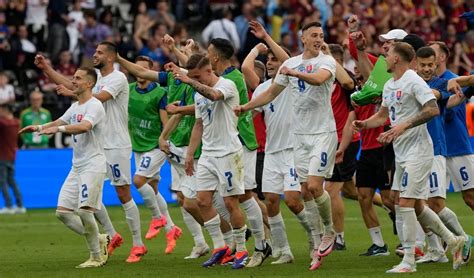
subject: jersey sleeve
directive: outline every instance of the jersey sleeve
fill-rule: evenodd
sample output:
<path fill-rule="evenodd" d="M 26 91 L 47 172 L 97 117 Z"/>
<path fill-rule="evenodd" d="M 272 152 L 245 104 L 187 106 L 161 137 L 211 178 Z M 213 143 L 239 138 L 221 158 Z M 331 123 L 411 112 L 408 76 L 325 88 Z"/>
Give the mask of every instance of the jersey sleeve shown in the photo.
<path fill-rule="evenodd" d="M 238 94 L 237 88 L 234 82 L 227 80 L 224 79 L 225 82 L 219 82 L 219 84 L 214 88 L 219 91 L 223 94 L 224 98 L 224 100 L 237 96 Z"/>
<path fill-rule="evenodd" d="M 165 94 L 160 100 L 158 104 L 158 109 L 165 110 L 167 105 L 167 95 Z"/>
<path fill-rule="evenodd" d="M 252 99 L 256 97 L 262 93 L 264 91 L 260 85 L 255 89 L 255 90 L 252 95 Z M 254 111 L 258 112 L 262 112 L 264 110 L 262 105 L 262 107 L 257 107 L 253 109 Z"/>
<path fill-rule="evenodd" d="M 163 87 L 167 87 L 168 85 L 168 72 L 163 71 L 159 71 L 161 72 L 158 72 L 158 83 Z"/>
<path fill-rule="evenodd" d="M 422 106 L 432 99 L 436 100 L 436 98 L 433 93 L 431 89 L 426 82 L 422 81 L 424 82 L 415 82 L 412 88 L 413 91 L 417 100 Z"/>
<path fill-rule="evenodd" d="M 387 83 L 386 83 L 383 89 L 382 94 L 382 101 L 381 106 L 385 107 L 389 107 L 389 105 L 387 101 L 388 99 L 388 95 L 389 97 L 390 93 L 388 89 L 386 89 L 387 87 Z"/>
<path fill-rule="evenodd" d="M 333 77 L 335 77 L 336 73 L 336 62 L 333 57 L 329 56 L 330 55 L 326 55 L 322 58 L 321 63 L 319 69 L 324 69 L 330 72 Z"/>
<path fill-rule="evenodd" d="M 280 69 L 278 71 L 274 81 L 276 84 L 287 87 L 289 83 L 289 76 L 287 75 L 281 74 L 280 71 L 283 66 L 287 66 L 286 60 L 280 67 Z"/>
<path fill-rule="evenodd" d="M 197 119 L 202 118 L 201 112 L 199 107 L 196 104 L 195 111 L 195 118 Z M 196 100 L 197 94 L 195 94 L 194 97 L 194 102 L 197 103 Z"/>
<path fill-rule="evenodd" d="M 115 79 L 110 81 L 112 82 L 107 82 L 107 83 L 102 89 L 102 91 L 105 91 L 109 93 L 115 99 L 122 91 L 124 87 L 128 88 L 129 86 L 125 78 L 118 78 L 118 75 L 117 78 L 113 78 Z"/>
<path fill-rule="evenodd" d="M 89 108 L 84 116 L 83 120 L 88 120 L 86 121 L 90 122 L 93 127 L 98 123 L 105 118 L 105 111 L 101 103 L 95 102 Z"/>

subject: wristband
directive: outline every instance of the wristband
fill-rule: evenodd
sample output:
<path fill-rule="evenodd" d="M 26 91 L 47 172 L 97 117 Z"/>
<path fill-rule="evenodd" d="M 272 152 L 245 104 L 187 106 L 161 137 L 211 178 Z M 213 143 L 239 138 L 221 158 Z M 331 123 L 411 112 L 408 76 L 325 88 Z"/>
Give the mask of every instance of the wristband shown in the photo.
<path fill-rule="evenodd" d="M 59 132 L 64 133 L 66 130 L 65 126 L 59 126 L 58 129 Z"/>
<path fill-rule="evenodd" d="M 259 54 L 259 50 L 255 47 L 253 48 L 252 49 L 250 53 L 254 54 L 256 56 L 260 55 Z"/>
<path fill-rule="evenodd" d="M 36 125 L 36 131 L 39 132 L 43 129 L 43 125 Z"/>

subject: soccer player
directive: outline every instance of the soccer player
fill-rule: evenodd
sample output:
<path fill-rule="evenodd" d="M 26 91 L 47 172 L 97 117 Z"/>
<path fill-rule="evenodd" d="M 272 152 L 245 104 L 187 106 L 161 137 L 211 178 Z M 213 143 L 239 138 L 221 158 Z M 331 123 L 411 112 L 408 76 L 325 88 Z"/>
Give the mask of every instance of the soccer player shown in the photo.
<path fill-rule="evenodd" d="M 344 153 L 342 161 L 336 162 L 333 175 L 326 179 L 325 188 L 328 192 L 331 198 L 332 214 L 336 236 L 336 241 L 334 245 L 334 250 L 345 250 L 346 246 L 344 238 L 344 224 L 345 210 L 341 195 L 341 189 L 345 186 L 354 187 L 353 178 L 356 168 L 356 156 L 358 152 L 360 144 L 360 133 L 354 133 L 351 143 Z M 331 99 L 331 103 L 337 130 L 338 144 L 340 144 L 344 127 L 350 110 L 350 94 L 354 92 L 355 84 L 354 79 L 343 66 L 343 58 L 344 50 L 340 45 L 334 44 L 324 45 L 325 53 L 331 55 L 336 61 L 336 79 L 334 83 Z"/>
<path fill-rule="evenodd" d="M 165 109 L 167 104 L 166 95 L 166 91 L 156 83 L 141 78 L 137 78 L 137 82 L 130 84 L 129 115 L 129 129 L 132 143 L 132 147 L 135 154 L 136 172 L 133 181 L 139 192 L 144 196 L 150 196 L 152 200 L 147 200 L 146 203 L 152 212 L 152 223 L 149 230 L 146 235 L 145 239 L 152 239 L 158 235 L 160 228 L 167 225 L 167 217 L 162 215 L 157 203 L 153 202 L 158 191 L 145 194 L 148 191 L 155 189 L 159 179 L 160 169 L 164 163 L 167 157 L 162 151 L 158 149 L 158 141 L 155 139 L 160 136 L 163 127 L 167 121 L 167 113 Z M 167 246 L 165 250 L 167 254 L 171 253 L 176 245 L 176 241 L 181 235 L 181 229 L 174 224 L 167 235 Z M 145 68 L 150 69 L 153 64 L 152 60 L 148 57 L 144 56 L 139 56 L 136 60 L 136 64 Z M 144 246 L 134 247 L 137 251 L 135 256 L 129 261 L 138 261 L 147 251 Z"/>
<path fill-rule="evenodd" d="M 249 111 L 239 116 L 237 129 L 239 133 L 239 138 L 244 146 L 243 153 L 245 195 L 239 197 L 242 207 L 245 211 L 249 222 L 250 228 L 255 239 L 255 251 L 251 259 L 246 267 L 253 267 L 261 265 L 266 258 L 271 254 L 271 247 L 265 240 L 264 226 L 262 210 L 252 190 L 256 188 L 255 176 L 256 166 L 257 143 L 253 124 L 252 115 Z M 230 41 L 222 38 L 215 38 L 210 41 L 207 56 L 212 66 L 212 69 L 219 75 L 234 82 L 239 92 L 240 106 L 248 102 L 248 92 L 241 72 L 231 65 L 231 58 L 234 53 L 234 49 Z"/>
<path fill-rule="evenodd" d="M 106 161 L 103 144 L 105 138 L 106 114 L 100 101 L 92 96 L 92 89 L 96 82 L 96 72 L 90 68 L 80 68 L 75 73 L 71 82 L 73 93 L 78 101 L 72 104 L 70 108 L 58 119 L 43 125 L 30 125 L 20 130 L 20 134 L 25 133 L 38 132 L 45 135 L 52 135 L 58 132 L 72 134 L 73 160 L 73 166 L 61 188 L 58 200 L 56 215 L 68 228 L 80 235 L 85 237 L 90 253 L 90 258 L 75 268 L 102 267 L 108 260 L 107 241 L 111 239 L 106 235 L 99 235 L 98 227 L 94 217 L 94 212 L 101 208 L 103 183 L 106 171 Z"/>
<path fill-rule="evenodd" d="M 433 145 L 428 133 L 425 123 L 440 114 L 436 103 L 436 99 L 428 85 L 409 66 L 415 55 L 413 47 L 406 43 L 398 42 L 393 44 L 387 54 L 387 71 L 391 73 L 393 77 L 384 86 L 382 105 L 381 109 L 374 115 L 365 121 L 354 121 L 353 126 L 356 131 L 378 127 L 384 124 L 388 117 L 393 128 L 383 133 L 378 137 L 378 141 L 383 144 L 393 142 L 396 161 L 396 168 L 394 178 L 393 188 L 400 191 L 398 202 L 403 223 L 403 245 L 405 249 L 403 260 L 400 264 L 387 271 L 388 273 L 416 272 L 415 257 L 416 225 L 417 218 L 422 226 L 428 227 L 436 234 L 442 237 L 448 244 L 453 254 L 453 268 L 457 269 L 462 261 L 461 250 L 464 243 L 464 238 L 455 236 L 444 226 L 437 214 L 424 204 L 428 196 L 428 189 L 427 184 L 433 162 Z"/>
<path fill-rule="evenodd" d="M 446 160 L 447 172 L 453 184 L 455 191 L 461 191 L 464 201 L 470 208 L 474 210 L 474 152 L 471 145 L 465 119 L 466 119 L 466 109 L 465 100 L 462 103 L 450 109 L 447 109 L 444 119 L 446 140 L 447 144 L 447 158 Z M 442 42 L 435 41 L 429 44 L 435 50 L 438 61 L 438 65 L 436 74 L 441 78 L 450 80 L 459 77 L 446 67 L 449 56 L 449 48 Z"/>
<path fill-rule="evenodd" d="M 303 54 L 286 60 L 282 65 L 274 81 L 269 88 L 246 104 L 235 108 L 236 113 L 246 112 L 262 106 L 271 102 L 288 86 L 293 96 L 293 111 L 287 111 L 294 114 L 293 124 L 293 131 L 295 135 L 294 150 L 294 161 L 298 176 L 302 185 L 302 192 L 309 190 L 316 203 L 305 198 L 306 203 L 312 203 L 311 207 L 305 205 L 308 214 L 308 220 L 319 221 L 318 210 L 324 226 L 324 234 L 321 244 L 315 242 L 311 270 L 317 269 L 321 265 L 322 257 L 326 256 L 331 253 L 335 240 L 335 233 L 333 227 L 331 211 L 331 201 L 329 195 L 323 188 L 324 180 L 332 175 L 334 165 L 337 141 L 336 127 L 331 106 L 331 88 L 335 78 L 336 62 L 331 56 L 323 54 L 320 50 L 323 44 L 324 34 L 320 22 L 312 22 L 302 27 L 302 42 L 304 47 Z"/>
<path fill-rule="evenodd" d="M 114 69 L 113 65 L 117 52 L 115 45 L 109 42 L 101 42 L 97 47 L 93 59 L 94 66 L 98 71 L 98 77 L 97 82 L 93 90 L 94 97 L 102 102 L 106 113 L 106 118 L 107 124 L 105 130 L 104 150 L 107 160 L 107 176 L 110 180 L 116 191 L 125 213 L 126 218 L 133 237 L 133 246 L 143 246 L 141 239 L 139 211 L 130 193 L 130 185 L 131 171 L 130 167 L 131 147 L 130 137 L 128 131 L 128 114 L 129 86 L 125 75 L 119 71 Z M 35 64 L 50 78 L 57 84 L 61 84 L 59 87 L 59 93 L 66 95 L 70 95 L 69 89 L 72 89 L 72 83 L 68 78 L 55 71 L 50 65 L 46 63 L 43 56 L 37 55 L 35 59 Z M 95 215 L 98 220 L 112 239 L 109 245 L 109 256 L 118 247 L 123 243 L 123 239 L 119 233 L 117 233 L 110 220 L 105 205 L 100 210 L 96 211 Z M 147 195 L 141 195 L 146 203 L 148 199 L 156 202 L 154 192 L 148 190 Z"/>
<path fill-rule="evenodd" d="M 192 127 L 194 123 L 193 90 L 190 86 L 174 79 L 172 72 L 157 72 L 145 67 L 132 63 L 117 55 L 117 61 L 135 77 L 147 80 L 159 82 L 161 86 L 168 88 L 168 103 L 167 110 L 172 114 L 176 114 L 183 113 L 188 115 L 177 121 L 177 130 L 172 134 L 171 141 L 179 149 L 174 151 L 185 154 L 185 148 L 189 143 Z M 202 217 L 198 206 L 196 200 L 194 184 L 188 184 L 189 181 L 194 182 L 194 179 L 188 179 L 184 172 L 184 165 L 175 164 L 172 159 L 171 163 L 172 171 L 172 190 L 177 192 L 178 202 L 184 209 L 181 210 L 183 217 L 185 223 L 192 235 L 195 243 L 190 255 L 186 257 L 188 259 L 200 257 L 208 253 L 208 247 L 205 241 L 200 224 Z M 165 229 L 169 229 L 170 225 L 174 226 L 171 218 L 167 218 Z M 185 106 L 177 106 L 173 104 L 177 101 L 184 100 Z M 174 240 L 174 233 L 169 233 L 168 242 Z M 164 207 L 161 204 L 159 208 L 167 211 L 166 204 L 163 199 Z M 167 129 L 164 125 L 162 132 L 168 135 Z M 182 171 L 175 168 L 181 167 Z"/>
<path fill-rule="evenodd" d="M 206 56 L 199 54 L 194 54 L 189 59 L 187 64 L 188 74 L 178 69 L 174 69 L 174 78 L 192 86 L 198 92 L 195 96 L 196 113 L 196 119 L 187 151 L 185 165 L 187 174 L 191 176 L 194 172 L 194 154 L 202 139 L 202 153 L 198 163 L 196 173 L 197 195 L 198 202 L 203 218 L 205 227 L 211 236 L 214 248 L 211 258 L 202 264 L 205 268 L 217 264 L 230 250 L 224 241 L 220 228 L 220 219 L 212 203 L 213 195 L 217 190 L 224 199 L 225 205 L 229 212 L 232 226 L 234 239 L 236 243 L 236 251 L 233 268 L 238 269 L 244 267 L 248 257 L 248 253 L 245 246 L 245 235 L 246 227 L 243 215 L 239 207 L 239 197 L 244 194 L 244 166 L 242 145 L 239 140 L 237 129 L 237 119 L 231 109 L 239 103 L 239 94 L 235 85 L 232 81 L 216 76 L 212 70 L 210 62 Z"/>
<path fill-rule="evenodd" d="M 416 53 L 417 67 L 417 72 L 428 84 L 435 92 L 440 110 L 440 114 L 427 123 L 427 127 L 433 142 L 435 156 L 429 179 L 429 188 L 428 205 L 440 218 L 447 227 L 455 234 L 459 236 L 463 236 L 465 240 L 463 251 L 463 264 L 467 263 L 470 259 L 471 243 L 471 237 L 465 233 L 455 213 L 446 206 L 446 192 L 447 188 L 446 165 L 446 142 L 444 130 L 444 117 L 446 109 L 455 106 L 464 101 L 464 96 L 450 95 L 447 91 L 447 80 L 435 76 L 437 63 L 435 51 L 430 46 L 419 48 Z M 446 262 L 448 261 L 437 237 L 432 231 L 427 231 L 428 246 L 428 252 L 416 263 L 439 262 Z"/>
<path fill-rule="evenodd" d="M 255 112 L 263 112 L 267 134 L 265 148 L 266 157 L 264 161 L 262 184 L 262 190 L 265 195 L 269 218 L 270 229 L 272 237 L 272 256 L 278 259 L 271 264 L 279 264 L 292 263 L 294 259 L 286 234 L 286 228 L 280 210 L 280 195 L 284 195 L 285 202 L 289 208 L 296 216 L 308 234 L 309 240 L 313 240 L 313 233 L 308 223 L 306 211 L 300 200 L 301 188 L 294 166 L 293 157 L 293 144 L 291 140 L 291 127 L 292 119 L 287 113 L 291 110 L 292 96 L 287 88 L 275 100 L 264 106 L 253 111 L 254 115 L 259 115 Z M 247 56 L 242 65 L 245 78 L 247 78 L 252 73 L 256 75 L 253 70 L 254 62 L 258 55 L 267 54 L 267 73 L 271 78 L 255 88 L 253 96 L 256 97 L 270 86 L 281 64 L 289 58 L 289 54 L 268 36 L 267 42 L 270 47 L 269 51 L 264 44 L 257 45 Z"/>

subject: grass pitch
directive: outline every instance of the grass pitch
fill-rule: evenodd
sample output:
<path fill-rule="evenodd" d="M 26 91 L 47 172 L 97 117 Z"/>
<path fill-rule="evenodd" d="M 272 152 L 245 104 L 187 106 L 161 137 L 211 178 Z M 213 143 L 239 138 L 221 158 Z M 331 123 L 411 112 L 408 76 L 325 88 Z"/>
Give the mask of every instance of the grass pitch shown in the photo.
<path fill-rule="evenodd" d="M 347 247 L 347 251 L 335 251 L 325 259 L 322 268 L 313 272 L 308 271 L 309 263 L 306 235 L 294 216 L 290 213 L 286 207 L 282 207 L 290 244 L 296 260 L 294 264 L 274 266 L 270 264 L 271 258 L 260 267 L 252 269 L 233 270 L 229 267 L 219 266 L 208 269 L 199 266 L 207 257 L 194 260 L 183 260 L 190 251 L 193 244 L 192 239 L 185 227 L 178 207 L 172 205 L 170 209 L 174 222 L 183 229 L 183 236 L 179 239 L 174 253 L 166 256 L 164 252 L 166 242 L 164 230 L 153 241 L 145 241 L 149 253 L 137 264 L 124 263 L 131 248 L 131 238 L 121 207 L 108 207 L 109 213 L 117 231 L 124 237 L 125 242 L 110 258 L 106 266 L 96 269 L 75 269 L 74 267 L 89 258 L 84 238 L 77 236 L 56 219 L 53 209 L 31 210 L 25 215 L 0 215 L 0 278 L 19 277 L 170 277 L 201 276 L 211 277 L 237 276 L 242 277 L 267 276 L 276 277 L 280 276 L 359 277 L 386 277 L 385 271 L 401 261 L 394 253 L 394 248 L 398 243 L 398 238 L 392 234 L 392 224 L 385 211 L 377 207 L 377 212 L 382 225 L 383 234 L 392 254 L 385 257 L 362 257 L 358 255 L 363 252 L 371 245 L 370 238 L 360 215 L 359 207 L 357 201 L 345 200 L 346 209 L 345 234 Z M 410 277 L 474 277 L 474 262 L 453 272 L 451 262 L 444 264 L 429 264 L 419 265 L 415 274 L 410 274 Z M 460 194 L 452 193 L 448 195 L 448 206 L 456 212 L 467 233 L 474 234 L 474 214 L 464 203 Z M 140 206 L 143 237 L 150 221 L 150 213 L 145 207 Z M 252 254 L 253 244 L 250 240 L 247 245 Z M 211 241 L 207 239 L 211 246 Z"/>

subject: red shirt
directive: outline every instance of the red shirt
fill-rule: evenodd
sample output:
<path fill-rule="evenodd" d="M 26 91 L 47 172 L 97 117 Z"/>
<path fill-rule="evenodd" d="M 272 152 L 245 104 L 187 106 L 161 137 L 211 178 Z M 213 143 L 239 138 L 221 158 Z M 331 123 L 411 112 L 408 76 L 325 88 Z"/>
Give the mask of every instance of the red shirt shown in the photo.
<path fill-rule="evenodd" d="M 258 145 L 257 152 L 260 153 L 265 151 L 266 135 L 266 127 L 264 121 L 264 117 L 263 113 L 258 113 L 253 119 L 254 126 Z M 253 94 L 253 92 L 249 91 L 248 93 L 249 99 L 251 99 Z"/>
<path fill-rule="evenodd" d="M 5 161 L 14 161 L 16 157 L 17 144 L 18 138 L 18 133 L 20 125 L 20 120 L 15 118 L 9 119 L 1 117 L 0 120 L 0 160 Z"/>
<path fill-rule="evenodd" d="M 357 49 L 353 40 L 352 40 L 349 35 L 349 50 L 350 54 L 354 60 L 358 61 L 358 58 Z M 375 64 L 378 58 L 378 57 L 375 56 L 368 53 L 367 54 L 368 58 L 373 65 Z"/>
<path fill-rule="evenodd" d="M 378 148 L 383 146 L 377 141 L 377 137 L 384 131 L 384 125 L 376 128 L 363 130 L 361 131 L 362 145 L 362 150 L 368 150 Z M 365 120 L 369 118 L 377 112 L 377 105 L 373 104 L 367 105 L 355 108 L 356 118 L 359 120 Z"/>
<path fill-rule="evenodd" d="M 341 141 L 344 127 L 346 123 L 350 110 L 350 95 L 354 90 L 347 90 L 343 89 L 340 83 L 336 81 L 333 85 L 333 90 L 331 99 L 331 103 L 336 124 L 337 134 L 339 144 Z M 356 142 L 360 140 L 360 135 L 361 134 L 357 133 L 353 135 L 352 142 Z"/>

